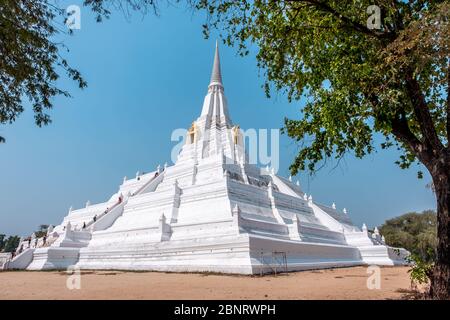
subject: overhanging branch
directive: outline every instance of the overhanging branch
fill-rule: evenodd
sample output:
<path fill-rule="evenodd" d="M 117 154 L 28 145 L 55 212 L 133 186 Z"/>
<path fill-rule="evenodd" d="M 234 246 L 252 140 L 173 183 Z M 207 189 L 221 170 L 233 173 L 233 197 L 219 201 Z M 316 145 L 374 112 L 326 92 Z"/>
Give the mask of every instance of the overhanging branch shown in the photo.
<path fill-rule="evenodd" d="M 447 117 L 446 122 L 447 140 L 447 150 L 450 151 L 450 62 L 449 65 L 447 69 Z"/>
<path fill-rule="evenodd" d="M 337 18 L 341 21 L 347 26 L 355 31 L 380 39 L 391 39 L 395 38 L 396 32 L 386 32 L 373 30 L 368 28 L 364 25 L 346 16 L 336 10 L 323 1 L 315 0 L 283 0 L 286 2 L 305 3 L 313 6 L 319 10 L 325 12 L 332 14 L 333 16 Z"/>
<path fill-rule="evenodd" d="M 444 148 L 438 136 L 433 120 L 429 111 L 429 108 L 418 82 L 413 75 L 412 71 L 408 70 L 405 76 L 406 84 L 406 88 L 413 107 L 414 114 L 418 121 L 421 132 L 425 140 L 424 142 L 429 145 L 429 148 L 435 152 L 439 153 Z"/>
<path fill-rule="evenodd" d="M 428 167 L 432 164 L 432 156 L 429 151 L 425 146 L 414 134 L 410 129 L 404 111 L 400 110 L 391 122 L 392 126 L 392 134 L 400 141 L 411 150 L 416 157 L 425 165 Z"/>

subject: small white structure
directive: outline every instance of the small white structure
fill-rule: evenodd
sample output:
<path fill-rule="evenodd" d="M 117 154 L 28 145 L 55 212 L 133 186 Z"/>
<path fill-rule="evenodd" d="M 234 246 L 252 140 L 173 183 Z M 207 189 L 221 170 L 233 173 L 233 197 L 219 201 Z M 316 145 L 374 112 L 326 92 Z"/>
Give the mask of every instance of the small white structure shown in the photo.
<path fill-rule="evenodd" d="M 186 141 L 174 165 L 165 164 L 163 171 L 159 166 L 155 171 L 143 174 L 138 171 L 134 179 L 124 179 L 117 191 L 105 203 L 93 204 L 87 203 L 85 208 L 70 211 L 60 224 L 51 231 L 46 242 L 25 250 L 9 263 L 9 268 L 23 268 L 34 270 L 65 268 L 73 264 L 86 269 L 110 269 L 184 271 L 202 271 L 250 274 L 371 264 L 391 265 L 404 263 L 405 250 L 395 250 L 383 244 L 377 234 L 373 239 L 369 233 L 354 226 L 346 214 L 337 211 L 335 206 L 330 207 L 316 203 L 301 190 L 298 181 L 294 184 L 291 178 L 283 178 L 267 167 L 263 169 L 249 163 L 239 131 L 239 126 L 233 124 L 229 115 L 222 81 L 218 48 L 216 47 L 212 75 L 200 115 L 189 128 Z"/>

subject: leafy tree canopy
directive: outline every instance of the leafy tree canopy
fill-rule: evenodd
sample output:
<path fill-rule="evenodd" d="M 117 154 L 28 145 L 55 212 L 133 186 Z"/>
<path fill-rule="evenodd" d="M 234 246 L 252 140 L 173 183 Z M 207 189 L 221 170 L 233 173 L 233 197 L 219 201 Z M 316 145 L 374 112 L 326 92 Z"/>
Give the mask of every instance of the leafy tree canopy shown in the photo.
<path fill-rule="evenodd" d="M 384 235 L 387 244 L 394 247 L 403 247 L 412 253 L 418 255 L 423 261 L 432 261 L 435 257 L 435 252 L 437 240 L 436 235 L 436 212 L 428 210 L 421 213 L 411 212 L 392 219 L 387 220 L 379 229 L 382 235 Z"/>
<path fill-rule="evenodd" d="M 59 33 L 68 33 L 69 29 L 64 29 L 64 17 L 58 22 L 58 18 L 64 16 L 65 10 L 59 8 L 50 1 L 8 0 L 3 0 L 0 5 L 0 124 L 11 123 L 24 111 L 24 100 L 31 102 L 35 117 L 35 121 L 38 126 L 47 125 L 51 120 L 47 111 L 53 107 L 52 98 L 58 95 L 70 96 L 68 92 L 56 86 L 55 82 L 59 77 L 57 69 L 60 68 L 82 88 L 87 85 L 78 71 L 69 66 L 68 62 L 59 54 L 64 45 L 56 43 L 51 39 Z M 0 137 L 0 142 L 4 142 L 4 138 Z"/>
<path fill-rule="evenodd" d="M 57 37 L 72 34 L 72 30 L 65 25 L 66 19 L 72 12 L 66 12 L 66 7 L 61 7 L 58 0 L 1 0 L 0 5 L 0 124 L 13 123 L 24 110 L 26 102 L 30 102 L 34 113 L 35 123 L 39 126 L 47 125 L 52 121 L 49 112 L 54 106 L 54 97 L 61 95 L 70 98 L 70 93 L 57 85 L 57 81 L 62 74 L 68 76 L 82 89 L 88 85 L 78 70 L 72 67 L 64 57 L 64 53 L 69 49 Z M 97 15 L 97 21 L 101 21 L 103 17 L 109 17 L 111 8 L 127 13 L 131 10 L 140 10 L 145 14 L 151 7 L 156 14 L 156 3 L 152 0 L 84 0 L 83 4 L 93 10 Z M 5 142 L 5 138 L 0 135 L 0 143 Z"/>
<path fill-rule="evenodd" d="M 381 0 L 376 3 L 381 9 L 382 24 L 379 29 L 371 29 L 367 26 L 368 14 L 367 9 L 374 1 L 321 1 L 317 0 L 279 1 L 202 0 L 195 4 L 208 13 L 208 20 L 204 27 L 206 36 L 212 27 L 222 30 L 226 44 L 237 45 L 242 56 L 248 54 L 248 43 L 255 43 L 259 49 L 257 56 L 259 66 L 265 71 L 267 81 L 265 85 L 267 96 L 275 89 L 286 92 L 290 100 L 306 97 L 307 101 L 300 119 L 285 119 L 285 130 L 289 136 L 297 140 L 301 145 L 300 151 L 291 167 L 293 175 L 306 168 L 314 171 L 318 164 L 331 157 L 339 159 L 351 150 L 357 157 L 362 157 L 375 150 L 374 135 L 381 132 L 386 138 L 380 148 L 398 146 L 404 151 L 397 164 L 406 169 L 419 157 L 422 162 L 430 163 L 424 149 L 441 148 L 448 140 L 450 123 L 446 120 L 450 36 L 448 30 L 449 3 L 445 1 L 403 1 Z M 431 127 L 425 128 L 424 123 Z"/>
<path fill-rule="evenodd" d="M 18 236 L 10 236 L 7 238 L 3 238 L 6 239 L 1 241 L 0 240 L 0 245 L 3 245 L 3 247 L 0 247 L 0 251 L 7 252 L 14 252 L 18 246 L 20 241 L 20 237 Z M 0 237 L 1 239 L 1 234 Z"/>

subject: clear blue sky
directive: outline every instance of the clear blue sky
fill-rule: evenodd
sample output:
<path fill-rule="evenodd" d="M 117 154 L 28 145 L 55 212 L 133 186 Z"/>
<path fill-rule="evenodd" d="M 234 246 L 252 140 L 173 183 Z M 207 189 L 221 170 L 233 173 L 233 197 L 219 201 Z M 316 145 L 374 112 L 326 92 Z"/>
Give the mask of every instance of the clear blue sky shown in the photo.
<path fill-rule="evenodd" d="M 72 65 L 81 71 L 90 86 L 84 90 L 79 90 L 74 83 L 64 78 L 58 83 L 72 93 L 73 99 L 59 98 L 55 100 L 56 108 L 50 112 L 54 123 L 41 129 L 34 125 L 31 111 L 25 112 L 14 124 L 0 127 L 0 133 L 8 142 L 0 146 L 0 233 L 25 235 L 31 233 L 40 224 L 59 224 L 71 206 L 82 207 L 88 199 L 93 203 L 104 201 L 116 191 L 124 176 L 134 177 L 136 170 L 149 171 L 169 160 L 171 149 L 175 143 L 170 141 L 171 131 L 176 128 L 186 128 L 199 116 L 209 80 L 213 56 L 214 38 L 205 41 L 200 30 L 204 19 L 202 14 L 193 15 L 183 8 L 163 8 L 161 17 L 134 15 L 129 21 L 117 12 L 102 24 L 95 23 L 92 15 L 86 8 L 82 8 L 82 26 L 72 37 L 66 37 L 65 44 L 72 50 L 67 56 Z M 370 226 L 379 225 L 386 219 L 410 211 L 419 211 L 435 207 L 433 194 L 424 186 L 432 180 L 426 173 L 423 180 L 416 179 L 416 170 L 400 170 L 394 163 L 398 156 L 395 150 L 383 151 L 361 160 L 349 156 L 336 168 L 331 164 L 310 178 L 305 172 L 299 176 L 303 189 L 317 201 L 327 204 L 335 202 L 339 209 L 346 207 L 354 223 L 360 226 L 364 221 Z M 299 117 L 300 103 L 288 103 L 286 98 L 280 94 L 271 99 L 266 98 L 261 87 L 263 81 L 257 68 L 254 55 L 244 58 L 236 56 L 236 50 L 221 45 L 221 54 L 223 79 L 232 119 L 243 128 L 282 128 L 284 117 Z M 279 173 L 288 177 L 288 167 L 295 155 L 298 147 L 284 135 L 281 142 L 281 167 Z"/>

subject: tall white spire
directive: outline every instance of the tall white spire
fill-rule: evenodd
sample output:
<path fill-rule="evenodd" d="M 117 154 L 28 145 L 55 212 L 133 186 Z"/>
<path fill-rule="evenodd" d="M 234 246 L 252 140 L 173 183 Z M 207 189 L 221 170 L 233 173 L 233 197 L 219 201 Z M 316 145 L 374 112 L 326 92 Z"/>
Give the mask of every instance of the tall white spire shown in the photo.
<path fill-rule="evenodd" d="M 221 70 L 218 44 L 216 40 L 214 59 L 212 68 L 211 77 L 207 93 L 204 100 L 201 114 L 192 125 L 188 132 L 189 136 L 178 157 L 178 161 L 190 160 L 195 159 L 195 161 L 212 156 L 226 157 L 233 160 L 243 158 L 245 161 L 245 154 L 242 145 L 234 141 L 239 141 L 239 127 L 233 125 L 228 113 L 227 100 L 224 94 L 224 88 L 222 82 Z"/>
<path fill-rule="evenodd" d="M 216 39 L 216 44 L 214 60 L 213 65 L 210 82 L 210 86 L 213 85 L 222 85 L 222 80 L 220 64 L 220 60 L 218 44 L 217 40 Z"/>
<path fill-rule="evenodd" d="M 205 98 L 202 110 L 201 116 L 205 116 L 214 122 L 213 125 L 217 124 L 221 125 L 222 124 L 226 125 L 227 127 L 231 127 L 231 121 L 229 117 L 226 99 L 224 95 L 224 89 L 222 81 L 220 61 L 218 43 L 216 39 L 215 52 L 211 75 L 210 83 L 208 87 L 208 93 Z"/>

